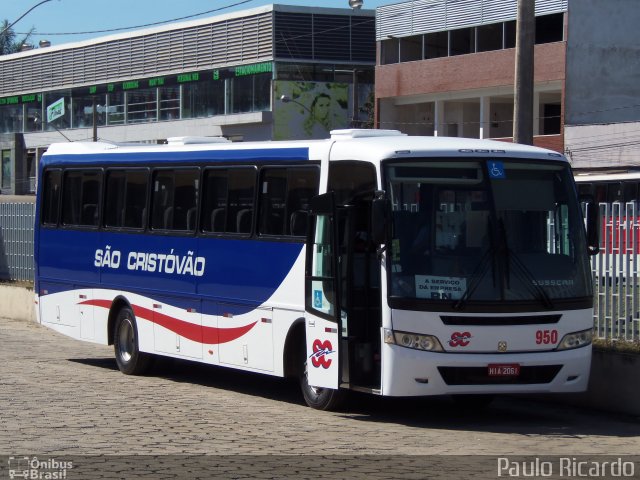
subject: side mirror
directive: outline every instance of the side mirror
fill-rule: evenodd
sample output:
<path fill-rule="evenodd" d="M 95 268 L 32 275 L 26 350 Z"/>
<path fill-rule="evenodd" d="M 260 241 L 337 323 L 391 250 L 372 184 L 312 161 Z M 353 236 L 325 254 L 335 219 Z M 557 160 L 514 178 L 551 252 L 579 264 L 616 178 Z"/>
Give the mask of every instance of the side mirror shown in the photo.
<path fill-rule="evenodd" d="M 387 229 L 388 207 L 385 192 L 381 191 L 377 191 L 372 202 L 371 213 L 371 232 L 372 240 L 375 245 L 381 245 L 387 242 Z"/>
<path fill-rule="evenodd" d="M 581 202 L 586 202 L 586 210 L 585 208 L 586 220 L 587 248 L 589 255 L 596 255 L 600 251 L 599 246 L 600 226 L 599 211 L 597 203 L 595 202 L 593 198 L 581 198 Z"/>

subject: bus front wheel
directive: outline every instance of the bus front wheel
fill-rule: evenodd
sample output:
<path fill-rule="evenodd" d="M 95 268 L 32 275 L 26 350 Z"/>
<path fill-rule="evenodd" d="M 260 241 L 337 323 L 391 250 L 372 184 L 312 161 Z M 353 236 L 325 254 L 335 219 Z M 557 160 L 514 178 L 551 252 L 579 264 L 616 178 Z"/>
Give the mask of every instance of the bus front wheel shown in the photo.
<path fill-rule="evenodd" d="M 342 405 L 345 399 L 345 391 L 311 386 L 308 381 L 308 362 L 306 356 L 306 349 L 303 344 L 303 355 L 302 366 L 300 376 L 300 383 L 305 402 L 311 407 L 315 409 L 328 411 L 337 409 Z"/>
<path fill-rule="evenodd" d="M 123 307 L 118 313 L 115 324 L 114 335 L 114 348 L 116 361 L 119 369 L 122 373 L 129 375 L 140 375 L 144 373 L 148 370 L 152 356 L 139 350 L 137 325 L 133 311 L 128 307 Z"/>

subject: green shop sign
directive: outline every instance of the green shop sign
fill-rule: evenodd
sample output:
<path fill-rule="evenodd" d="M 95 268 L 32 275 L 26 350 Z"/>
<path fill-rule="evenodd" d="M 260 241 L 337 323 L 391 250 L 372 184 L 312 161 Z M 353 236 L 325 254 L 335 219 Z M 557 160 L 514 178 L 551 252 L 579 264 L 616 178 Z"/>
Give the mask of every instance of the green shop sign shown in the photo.
<path fill-rule="evenodd" d="M 246 76 L 272 72 L 272 62 L 264 62 L 256 64 L 249 65 L 237 66 L 234 71 L 236 77 Z"/>
<path fill-rule="evenodd" d="M 0 105 L 15 105 L 31 103 L 36 102 L 41 102 L 42 98 L 42 94 L 27 94 L 19 96 L 13 96 L 0 98 Z"/>
<path fill-rule="evenodd" d="M 188 72 L 176 75 L 130 80 L 122 82 L 88 86 L 88 87 L 73 89 L 74 96 L 90 95 L 89 96 L 148 88 L 155 88 L 189 83 L 207 79 L 212 79 L 216 81 L 231 78 L 255 75 L 273 72 L 273 62 L 263 62 L 249 65 L 244 65 L 222 69 L 218 69 L 200 72 Z M 17 105 L 25 103 L 42 102 L 42 93 L 0 98 L 0 105 Z"/>

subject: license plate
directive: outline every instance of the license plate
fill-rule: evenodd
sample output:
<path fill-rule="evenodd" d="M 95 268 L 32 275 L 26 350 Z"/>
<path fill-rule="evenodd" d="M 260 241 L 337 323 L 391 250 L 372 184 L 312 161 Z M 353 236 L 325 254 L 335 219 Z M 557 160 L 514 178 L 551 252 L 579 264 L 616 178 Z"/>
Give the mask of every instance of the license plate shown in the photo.
<path fill-rule="evenodd" d="M 488 364 L 488 376 L 497 377 L 514 377 L 520 374 L 520 364 Z"/>

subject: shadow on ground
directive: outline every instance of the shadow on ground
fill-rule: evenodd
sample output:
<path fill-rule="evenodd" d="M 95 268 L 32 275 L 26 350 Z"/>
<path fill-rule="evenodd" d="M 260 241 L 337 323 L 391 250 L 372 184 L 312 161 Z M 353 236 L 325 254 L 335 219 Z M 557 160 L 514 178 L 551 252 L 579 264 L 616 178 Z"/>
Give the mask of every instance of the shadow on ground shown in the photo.
<path fill-rule="evenodd" d="M 640 419 L 632 417 L 607 413 L 545 401 L 535 400 L 522 396 L 496 397 L 489 407 L 481 408 L 459 404 L 449 397 L 401 398 L 381 397 L 351 392 L 346 405 L 336 414 L 355 421 L 394 423 L 420 428 L 434 428 L 443 430 L 495 432 L 537 436 L 543 435 L 569 438 L 588 435 L 596 435 L 614 437 L 638 437 L 640 433 Z M 198 385 L 300 405 L 304 403 L 297 381 L 181 360 L 158 358 L 148 374 L 174 382 Z M 113 370 L 118 370 L 114 358 L 76 358 L 68 360 L 92 367 Z"/>

